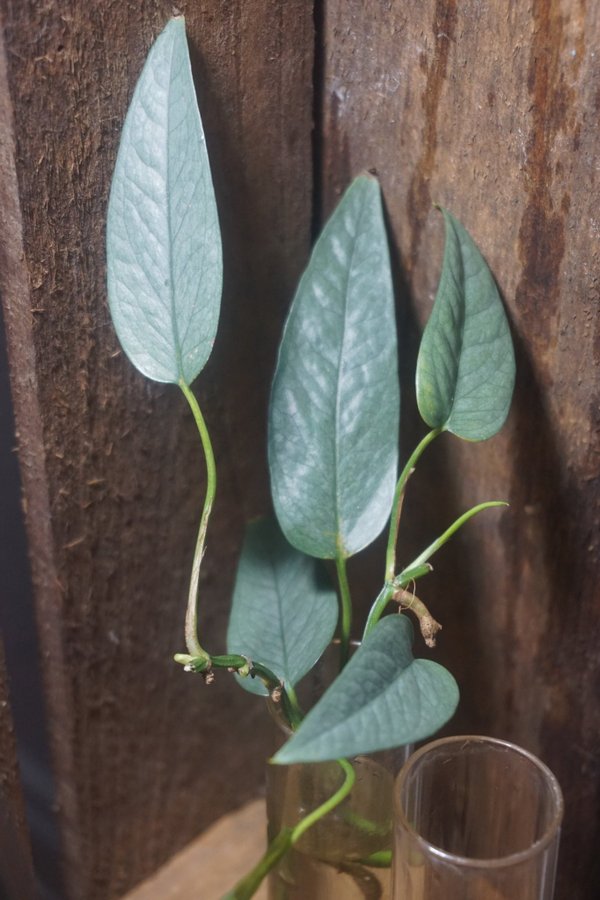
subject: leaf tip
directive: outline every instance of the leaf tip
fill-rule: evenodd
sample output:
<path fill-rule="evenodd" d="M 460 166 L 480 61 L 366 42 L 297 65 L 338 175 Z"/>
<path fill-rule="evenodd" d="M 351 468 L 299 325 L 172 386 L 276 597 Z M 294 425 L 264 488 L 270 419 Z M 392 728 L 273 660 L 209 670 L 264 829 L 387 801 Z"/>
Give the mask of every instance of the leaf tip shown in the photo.
<path fill-rule="evenodd" d="M 375 182 L 379 185 L 379 180 L 377 170 L 373 167 L 371 168 L 362 170 L 357 177 L 361 177 L 370 182 Z"/>
<path fill-rule="evenodd" d="M 280 749 L 274 756 L 270 757 L 267 761 L 269 765 L 287 765 L 287 760 L 281 760 L 280 756 L 282 751 Z"/>
<path fill-rule="evenodd" d="M 367 190 L 371 190 L 378 194 L 381 192 L 381 186 L 375 169 L 365 169 L 358 174 L 353 180 L 349 188 L 358 187 Z"/>

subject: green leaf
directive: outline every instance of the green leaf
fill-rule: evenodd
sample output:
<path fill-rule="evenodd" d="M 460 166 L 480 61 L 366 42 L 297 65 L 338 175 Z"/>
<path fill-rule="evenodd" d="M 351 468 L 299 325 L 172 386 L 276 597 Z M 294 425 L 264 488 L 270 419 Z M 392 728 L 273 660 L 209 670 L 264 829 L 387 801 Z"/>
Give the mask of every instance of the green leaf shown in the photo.
<path fill-rule="evenodd" d="M 418 357 L 416 384 L 418 406 L 422 417 L 431 428 L 442 428 L 464 439 L 474 441 L 485 440 L 498 432 L 508 415 L 515 379 L 515 361 L 510 331 L 500 296 L 489 268 L 475 244 L 463 226 L 442 208 L 446 231 L 446 241 L 441 277 L 433 310 L 424 332 Z"/>
<path fill-rule="evenodd" d="M 320 563 L 290 547 L 274 520 L 261 520 L 248 525 L 237 573 L 227 639 L 228 652 L 244 655 L 266 666 L 287 684 L 295 685 L 312 667 L 330 643 L 336 627 L 338 614 L 337 597 Z M 239 678 L 241 685 L 253 693 L 267 694 L 260 679 Z"/>
<path fill-rule="evenodd" d="M 124 125 L 110 193 L 107 228 L 107 264 L 109 304 L 117 334 L 128 358 L 144 375 L 157 381 L 190 384 L 206 363 L 213 345 L 218 321 L 222 284 L 222 269 L 220 231 L 205 139 L 196 99 L 186 40 L 184 18 L 172 19 L 152 47 L 136 87 Z"/>
<path fill-rule="evenodd" d="M 271 397 L 269 429 L 269 457 L 272 491 L 277 517 L 289 541 L 303 552 L 322 558 L 349 557 L 373 541 L 385 525 L 391 507 L 397 471 L 399 400 L 396 327 L 389 257 L 378 183 L 370 176 L 360 176 L 352 183 L 320 236 L 298 288 L 283 334 Z"/>
<path fill-rule="evenodd" d="M 304 720 L 298 730 L 274 757 L 274 762 L 283 764 L 314 762 L 372 752 L 417 741 L 429 736 L 443 725 L 454 713 L 459 695 L 455 680 L 449 672 L 433 661 L 413 658 L 411 649 L 413 630 L 407 616 L 391 615 L 377 623 L 345 668 Z"/>

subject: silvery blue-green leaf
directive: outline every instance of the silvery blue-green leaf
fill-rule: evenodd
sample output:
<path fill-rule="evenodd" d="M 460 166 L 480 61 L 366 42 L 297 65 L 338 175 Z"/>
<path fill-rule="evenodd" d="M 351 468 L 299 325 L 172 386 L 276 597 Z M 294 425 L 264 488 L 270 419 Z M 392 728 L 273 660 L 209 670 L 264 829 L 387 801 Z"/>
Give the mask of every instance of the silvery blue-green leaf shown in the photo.
<path fill-rule="evenodd" d="M 220 231 L 205 140 L 193 83 L 183 17 L 172 19 L 152 47 L 136 87 L 124 125 L 110 193 L 107 228 L 107 264 L 109 305 L 118 337 L 131 362 L 145 375 L 157 381 L 190 384 L 206 363 L 214 343 L 220 307 L 222 276 Z"/>
<path fill-rule="evenodd" d="M 274 757 L 274 762 L 284 764 L 321 761 L 372 752 L 421 740 L 437 731 L 454 714 L 459 695 L 455 680 L 449 672 L 433 661 L 414 658 L 411 651 L 413 628 L 405 615 L 389 615 L 378 622 L 338 677 L 306 717 L 298 730 Z"/>
<path fill-rule="evenodd" d="M 422 417 L 431 428 L 442 428 L 470 441 L 484 440 L 494 435 L 502 426 L 508 414 L 515 380 L 515 361 L 510 331 L 500 296 L 490 270 L 474 242 L 462 225 L 446 211 L 442 210 L 445 222 L 446 240 L 441 277 L 434 306 L 423 335 L 418 358 L 416 386 L 418 406 Z"/>
<path fill-rule="evenodd" d="M 282 338 L 271 398 L 269 426 L 269 457 L 272 491 L 276 513 L 287 539 L 301 551 L 322 558 L 348 557 L 371 543 L 384 527 L 390 511 L 397 472 L 399 397 L 396 326 L 387 239 L 382 214 L 380 190 L 376 179 L 362 175 L 352 183 L 320 235 L 297 291 Z"/>
<path fill-rule="evenodd" d="M 295 685 L 315 664 L 331 641 L 336 627 L 338 612 L 337 597 L 320 563 L 291 547 L 274 520 L 261 520 L 248 525 L 236 578 L 227 638 L 228 653 L 244 655 L 266 666 L 287 684 Z M 264 694 L 268 693 L 260 679 L 239 678 L 241 685 L 253 693 Z"/>

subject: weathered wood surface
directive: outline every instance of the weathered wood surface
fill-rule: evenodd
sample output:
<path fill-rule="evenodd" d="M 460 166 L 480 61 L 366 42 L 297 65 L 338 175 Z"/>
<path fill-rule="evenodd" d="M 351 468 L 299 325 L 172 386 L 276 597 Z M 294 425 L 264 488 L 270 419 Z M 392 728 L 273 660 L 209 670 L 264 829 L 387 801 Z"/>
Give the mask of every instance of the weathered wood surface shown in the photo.
<path fill-rule="evenodd" d="M 218 900 L 254 867 L 264 852 L 266 841 L 266 813 L 264 800 L 255 800 L 239 810 L 224 817 L 178 854 L 148 880 L 129 893 L 123 900 L 189 900 L 196 897 L 206 900 Z M 267 886 L 264 881 L 255 895 L 253 900 L 267 900 Z"/>
<path fill-rule="evenodd" d="M 9 900 L 34 900 L 35 894 L 29 837 L 20 783 L 13 724 L 11 715 L 8 686 L 6 678 L 2 643 L 0 640 L 0 896 Z"/>
<path fill-rule="evenodd" d="M 325 211 L 353 173 L 375 166 L 381 178 L 397 249 L 406 378 L 412 383 L 417 330 L 430 311 L 442 249 L 441 218 L 431 203 L 446 205 L 472 232 L 495 272 L 511 318 L 518 355 L 518 385 L 512 417 L 502 434 L 485 445 L 461 446 L 452 438 L 442 438 L 410 485 L 404 527 L 406 553 L 441 530 L 458 511 L 480 500 L 503 496 L 512 503 L 509 511 L 488 513 L 444 551 L 422 593 L 444 625 L 438 653 L 458 675 L 462 692 L 461 710 L 451 729 L 483 731 L 511 738 L 538 752 L 557 774 L 565 791 L 566 813 L 557 899 L 584 900 L 600 895 L 598 794 L 599 788 L 600 679 L 598 633 L 600 622 L 600 380 L 600 221 L 599 217 L 600 5 L 582 0 L 534 0 L 524 3 L 436 0 L 407 4 L 367 0 L 326 0 L 322 54 L 322 182 Z M 405 452 L 421 433 L 409 398 L 405 404 Z"/>
<path fill-rule="evenodd" d="M 172 653 L 182 649 L 184 602 L 204 478 L 194 425 L 177 390 L 144 382 L 119 352 L 108 318 L 104 282 L 104 232 L 107 191 L 125 109 L 147 51 L 174 9 L 160 0 L 83 4 L 70 0 L 2 0 L 10 98 L 14 114 L 14 141 L 5 120 L 2 134 L 10 152 L 0 180 L 10 211 L 3 210 L 4 308 L 30 547 L 58 788 L 69 899 L 113 898 L 134 885 L 220 815 L 253 795 L 262 773 L 266 737 L 256 722 L 263 711 L 223 675 L 210 690 L 171 662 Z M 183 0 L 176 5 L 186 14 L 224 231 L 226 288 L 217 352 L 198 389 L 214 439 L 221 480 L 202 581 L 206 645 L 221 650 L 234 566 L 244 519 L 266 506 L 265 409 L 277 338 L 292 288 L 308 247 L 311 197 L 312 5 L 307 2 Z"/>

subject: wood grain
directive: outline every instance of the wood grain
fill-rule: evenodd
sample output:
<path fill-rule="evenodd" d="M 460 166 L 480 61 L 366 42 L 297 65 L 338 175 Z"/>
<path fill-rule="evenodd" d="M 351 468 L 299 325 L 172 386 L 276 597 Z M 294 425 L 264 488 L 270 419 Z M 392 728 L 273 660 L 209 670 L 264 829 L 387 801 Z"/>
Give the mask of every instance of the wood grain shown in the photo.
<path fill-rule="evenodd" d="M 3 647 L 0 641 L 0 895 L 7 900 L 34 900 L 35 892 L 30 844 L 19 774 L 13 724 L 11 714 L 8 685 L 5 668 Z"/>
<path fill-rule="evenodd" d="M 253 795 L 262 776 L 266 738 L 258 723 L 261 712 L 224 674 L 210 690 L 172 664 L 172 653 L 182 649 L 184 602 L 205 473 L 193 423 L 177 390 L 146 383 L 120 354 L 108 318 L 104 282 L 104 233 L 107 192 L 124 113 L 147 50 L 173 11 L 171 4 L 157 0 L 81 4 L 71 0 L 2 0 L 10 97 L 14 119 L 14 184 L 4 181 L 14 214 L 1 222 L 14 276 L 3 298 L 29 539 L 58 790 L 69 898 L 108 899 L 129 889 L 220 815 Z M 281 321 L 308 246 L 311 190 L 311 81 L 313 38 L 312 5 L 304 2 L 184 0 L 177 5 L 186 16 L 223 225 L 227 279 L 217 351 L 197 390 L 212 432 L 221 479 L 202 580 L 202 617 L 207 646 L 221 651 L 234 567 L 244 520 L 267 506 L 264 424 L 267 393 Z"/>
<path fill-rule="evenodd" d="M 598 795 L 600 776 L 597 736 L 600 730 L 600 655 L 597 638 L 600 616 L 600 417 L 598 365 L 600 361 L 600 223 L 598 217 L 600 38 L 600 6 L 580 0 L 535 0 L 529 3 L 429 0 L 419 4 L 326 0 L 322 49 L 322 211 L 327 211 L 352 174 L 374 167 L 382 180 L 396 252 L 399 311 L 406 381 L 403 442 L 406 454 L 422 432 L 415 416 L 412 384 L 417 335 L 429 312 L 438 277 L 442 245 L 441 218 L 431 203 L 446 205 L 470 230 L 493 268 L 510 314 L 518 357 L 517 391 L 511 418 L 501 435 L 484 445 L 461 446 L 449 437 L 441 439 L 411 482 L 404 523 L 402 559 L 408 559 L 467 506 L 491 497 L 508 498 L 512 509 L 473 522 L 436 561 L 436 572 L 421 591 L 444 626 L 438 654 L 459 677 L 463 701 L 452 731 L 476 730 L 511 738 L 538 752 L 557 774 L 565 792 L 567 809 L 560 864 L 558 899 L 579 900 L 600 894 Z"/>
<path fill-rule="evenodd" d="M 218 900 L 254 867 L 265 851 L 266 843 L 266 820 L 264 800 L 255 800 L 241 809 L 222 818 L 171 860 L 154 875 L 127 895 L 123 900 L 188 900 L 192 897 L 200 897 L 204 900 Z M 267 900 L 267 887 L 264 882 L 254 896 L 255 900 Z"/>

